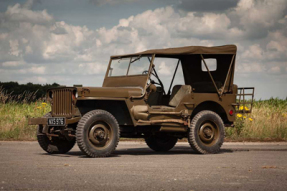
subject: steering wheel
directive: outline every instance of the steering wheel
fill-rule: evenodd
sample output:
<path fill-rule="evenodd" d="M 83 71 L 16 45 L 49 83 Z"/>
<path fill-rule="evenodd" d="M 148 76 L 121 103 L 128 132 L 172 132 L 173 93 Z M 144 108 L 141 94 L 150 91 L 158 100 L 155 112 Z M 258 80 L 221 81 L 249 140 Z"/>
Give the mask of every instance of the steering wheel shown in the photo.
<path fill-rule="evenodd" d="M 150 78 L 149 79 L 152 84 L 162 85 L 160 83 L 156 82 Z M 145 70 L 141 73 L 144 75 L 148 74 L 148 70 Z M 154 77 L 158 79 L 158 78 L 152 71 L 151 73 Z"/>
<path fill-rule="evenodd" d="M 148 70 L 144 70 L 142 73 L 143 75 L 147 75 L 148 74 Z"/>
<path fill-rule="evenodd" d="M 149 79 L 151 84 L 155 84 L 160 86 L 162 89 L 162 90 L 164 93 L 165 95 L 164 87 L 161 81 L 157 75 L 155 73 L 151 72 L 151 76 L 152 75 L 159 81 L 157 82 L 156 82 L 150 78 Z M 148 74 L 148 70 L 146 70 L 141 73 L 143 74 Z"/>

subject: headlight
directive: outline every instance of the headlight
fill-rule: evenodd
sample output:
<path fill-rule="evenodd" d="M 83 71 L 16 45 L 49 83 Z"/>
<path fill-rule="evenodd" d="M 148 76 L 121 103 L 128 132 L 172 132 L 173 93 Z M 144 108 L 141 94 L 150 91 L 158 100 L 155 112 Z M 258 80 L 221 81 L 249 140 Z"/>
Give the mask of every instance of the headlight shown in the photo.
<path fill-rule="evenodd" d="M 72 94 L 72 99 L 74 100 L 78 98 L 78 93 L 75 89 Z"/>

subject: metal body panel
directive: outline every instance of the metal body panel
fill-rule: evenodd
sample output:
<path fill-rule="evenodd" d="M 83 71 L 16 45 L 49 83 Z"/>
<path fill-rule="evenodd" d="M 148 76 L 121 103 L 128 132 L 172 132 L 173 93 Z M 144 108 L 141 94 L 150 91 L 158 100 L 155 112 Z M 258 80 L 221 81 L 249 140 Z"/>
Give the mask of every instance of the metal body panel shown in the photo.
<path fill-rule="evenodd" d="M 193 109 L 196 109 L 196 107 L 203 103 L 212 102 L 216 103 L 222 107 L 227 115 L 227 117 L 230 122 L 234 122 L 235 120 L 235 115 L 230 115 L 228 114 L 230 110 L 235 110 L 234 106 L 231 104 L 236 103 L 236 94 L 223 94 L 221 98 L 219 98 L 217 94 L 203 93 L 194 93 L 194 97 L 193 99 L 195 104 L 195 108 Z"/>
<path fill-rule="evenodd" d="M 105 78 L 103 83 L 103 87 L 140 87 L 144 88 L 146 86 L 146 82 L 148 79 L 148 75 L 138 75 L 134 76 L 117 76 L 107 77 Z"/>
<path fill-rule="evenodd" d="M 108 98 L 106 99 L 113 98 L 128 98 L 132 96 L 138 96 L 142 95 L 143 91 L 143 89 L 139 87 L 79 87 L 81 88 L 77 88 L 78 94 L 78 100 L 82 99 L 91 98 Z"/>

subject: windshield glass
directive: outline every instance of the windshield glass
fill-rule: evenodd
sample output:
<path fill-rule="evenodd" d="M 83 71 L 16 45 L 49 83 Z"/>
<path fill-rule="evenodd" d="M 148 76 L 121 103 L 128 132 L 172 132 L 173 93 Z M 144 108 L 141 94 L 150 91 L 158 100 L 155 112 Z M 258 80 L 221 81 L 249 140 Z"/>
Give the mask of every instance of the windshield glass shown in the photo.
<path fill-rule="evenodd" d="M 151 56 L 134 56 L 136 57 L 123 58 L 117 59 L 113 59 L 110 66 L 108 76 L 120 76 L 139 75 L 146 75 L 150 65 Z"/>

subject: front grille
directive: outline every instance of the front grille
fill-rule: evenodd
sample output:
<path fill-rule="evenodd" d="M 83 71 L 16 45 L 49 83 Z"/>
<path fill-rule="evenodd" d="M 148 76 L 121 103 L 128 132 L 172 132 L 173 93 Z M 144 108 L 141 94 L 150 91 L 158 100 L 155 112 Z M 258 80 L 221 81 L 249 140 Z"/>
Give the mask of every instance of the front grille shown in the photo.
<path fill-rule="evenodd" d="M 72 115 L 72 90 L 70 89 L 58 89 L 51 92 L 53 92 L 53 96 L 52 101 L 53 99 L 52 111 L 52 115 L 55 116 L 60 116 L 67 117 Z"/>

